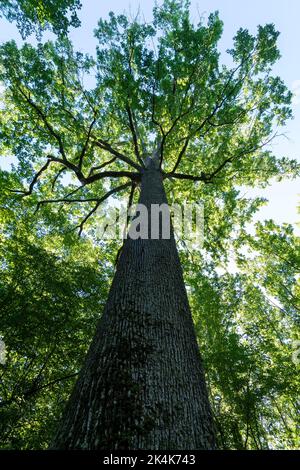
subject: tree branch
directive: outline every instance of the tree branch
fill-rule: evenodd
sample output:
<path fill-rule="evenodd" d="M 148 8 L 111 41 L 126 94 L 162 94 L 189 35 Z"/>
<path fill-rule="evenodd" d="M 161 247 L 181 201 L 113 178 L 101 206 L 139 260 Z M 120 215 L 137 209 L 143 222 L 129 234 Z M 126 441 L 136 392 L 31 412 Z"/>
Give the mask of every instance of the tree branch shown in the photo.
<path fill-rule="evenodd" d="M 186 151 L 189 144 L 190 138 L 191 137 L 187 137 L 185 140 L 185 142 L 180 152 L 176 162 L 172 171 L 171 172 L 171 173 L 175 173 Z"/>
<path fill-rule="evenodd" d="M 66 170 L 66 167 L 62 167 L 58 172 L 54 178 L 54 179 L 51 186 L 53 192 L 56 183 L 61 174 Z"/>
<path fill-rule="evenodd" d="M 140 178 L 140 173 L 135 173 L 128 171 L 106 171 L 94 174 L 90 174 L 88 177 L 84 177 L 84 176 L 80 169 L 75 165 L 67 160 L 66 160 L 50 155 L 47 156 L 47 161 L 41 168 L 34 176 L 27 191 L 19 190 L 15 190 L 9 189 L 10 192 L 22 194 L 22 197 L 24 197 L 32 194 L 33 190 L 41 175 L 46 171 L 49 166 L 51 162 L 60 163 L 63 167 L 58 173 L 52 183 L 52 190 L 55 183 L 60 174 L 67 168 L 73 171 L 76 175 L 78 179 L 83 185 L 77 188 L 69 194 L 69 196 L 85 186 L 106 177 L 113 178 L 119 178 L 124 177 L 129 178 L 133 181 L 138 181 Z"/>
<path fill-rule="evenodd" d="M 79 156 L 79 163 L 78 165 L 80 170 L 82 169 L 83 159 L 86 153 L 88 146 L 92 130 L 97 120 L 96 116 L 95 116 L 89 127 L 86 140 L 84 144 L 81 152 Z"/>
<path fill-rule="evenodd" d="M 37 393 L 41 390 L 49 387 L 64 380 L 66 380 L 74 377 L 78 375 L 80 373 L 78 372 L 74 373 L 71 373 L 66 376 L 57 378 L 41 386 L 32 388 L 24 393 L 22 398 L 26 399 L 27 398 Z M 0 407 L 4 407 L 9 405 L 15 402 L 17 398 L 18 397 L 11 397 L 11 398 L 2 402 L 0 402 Z"/>
<path fill-rule="evenodd" d="M 59 163 L 72 170 L 76 175 L 78 179 L 81 183 L 85 185 L 90 184 L 100 179 L 107 177 L 117 178 L 120 177 L 127 177 L 134 180 L 138 180 L 140 176 L 140 173 L 135 173 L 128 171 L 124 170 L 118 171 L 107 171 L 94 174 L 88 176 L 86 178 L 78 167 L 78 166 L 68 161 L 69 160 L 65 161 L 59 158 L 52 156 L 47 156 L 51 161 Z"/>
<path fill-rule="evenodd" d="M 197 181 L 202 181 L 205 183 L 213 183 L 213 180 L 220 171 L 229 163 L 231 163 L 236 160 L 243 156 L 250 154 L 262 148 L 272 141 L 276 137 L 276 133 L 260 145 L 253 147 L 248 148 L 242 151 L 236 155 L 232 155 L 224 160 L 212 173 L 207 173 L 201 172 L 200 176 L 195 175 L 191 175 L 179 173 L 175 173 L 173 172 L 164 174 L 164 178 L 174 178 L 186 180 Z"/>
<path fill-rule="evenodd" d="M 140 177 L 141 177 L 141 173 L 136 173 L 123 170 L 125 171 L 107 171 L 94 174 L 85 179 L 85 184 L 89 184 L 106 177 L 117 178 L 121 177 L 125 177 L 129 178 L 134 181 L 139 181 Z"/>
<path fill-rule="evenodd" d="M 172 178 L 186 180 L 190 180 L 195 182 L 200 181 L 207 183 L 211 183 L 211 181 L 209 181 L 209 177 L 204 173 L 203 172 L 199 175 L 201 176 L 193 175 L 178 173 L 166 173 L 163 175 L 165 179 L 166 178 Z"/>
<path fill-rule="evenodd" d="M 223 88 L 223 90 L 221 96 L 220 101 L 216 103 L 216 104 L 212 111 L 192 133 L 190 137 L 194 136 L 203 129 L 204 126 L 208 123 L 211 125 L 210 121 L 223 106 L 224 104 L 227 100 L 234 92 L 234 91 L 238 85 L 240 83 L 244 80 L 247 75 L 247 74 L 236 83 L 232 91 L 228 94 L 226 94 L 226 91 L 232 80 L 237 71 L 243 66 L 252 55 L 252 51 L 251 53 L 247 55 L 247 57 L 243 59 L 240 63 L 231 73 L 228 79 Z"/>
<path fill-rule="evenodd" d="M 46 163 L 44 165 L 35 175 L 33 179 L 30 184 L 29 188 L 27 191 L 17 190 L 13 190 L 9 189 L 10 192 L 19 193 L 21 193 L 23 198 L 24 197 L 32 194 L 34 187 L 37 182 L 39 178 L 42 174 L 47 169 L 51 162 L 51 161 L 49 158 Z"/>
<path fill-rule="evenodd" d="M 68 204 L 75 203 L 97 202 L 99 202 L 99 198 L 75 199 L 70 199 L 66 197 L 65 198 L 49 199 L 40 201 L 37 203 L 37 207 L 35 213 L 38 212 L 38 211 L 42 205 L 50 204 L 55 203 L 64 203 Z"/>
<path fill-rule="evenodd" d="M 90 169 L 88 177 L 92 175 L 94 172 L 103 168 L 114 162 L 117 158 L 115 155 L 112 159 L 98 166 L 93 167 Z"/>
<path fill-rule="evenodd" d="M 48 155 L 47 158 L 48 158 L 50 162 L 54 162 L 59 163 L 65 167 L 73 171 L 76 175 L 78 179 L 81 183 L 86 183 L 86 179 L 83 174 L 79 167 L 68 160 L 66 159 L 62 159 L 57 157 L 51 156 L 53 155 Z"/>

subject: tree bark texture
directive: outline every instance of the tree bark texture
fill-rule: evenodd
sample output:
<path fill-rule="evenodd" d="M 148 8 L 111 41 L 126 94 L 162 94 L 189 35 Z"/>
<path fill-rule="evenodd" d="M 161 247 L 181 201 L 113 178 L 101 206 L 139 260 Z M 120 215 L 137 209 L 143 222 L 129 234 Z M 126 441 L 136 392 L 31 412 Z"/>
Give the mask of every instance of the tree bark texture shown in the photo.
<path fill-rule="evenodd" d="M 172 230 L 170 239 L 126 240 L 120 256 L 107 303 L 80 375 L 67 406 L 52 445 L 53 449 L 87 449 L 94 450 L 107 449 L 111 450 L 122 449 L 172 450 L 211 449 L 215 447 L 214 428 L 202 364 L 190 311 L 179 258 Z M 140 202 L 150 210 L 151 204 L 167 203 L 161 172 L 152 163 L 142 174 Z"/>

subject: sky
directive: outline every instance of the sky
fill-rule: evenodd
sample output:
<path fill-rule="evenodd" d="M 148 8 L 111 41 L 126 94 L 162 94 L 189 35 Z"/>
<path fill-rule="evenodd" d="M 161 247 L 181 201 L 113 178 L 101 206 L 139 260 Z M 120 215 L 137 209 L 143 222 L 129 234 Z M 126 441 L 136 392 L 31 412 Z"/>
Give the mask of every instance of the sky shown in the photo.
<path fill-rule="evenodd" d="M 258 24 L 274 23 L 280 34 L 278 42 L 282 57 L 274 67 L 274 73 L 280 76 L 294 93 L 293 104 L 294 119 L 288 122 L 284 131 L 286 137 L 280 137 L 272 145 L 275 155 L 293 158 L 300 160 L 300 56 L 299 52 L 300 36 L 299 20 L 300 16 L 300 0 L 253 0 L 249 1 L 233 0 L 191 0 L 191 17 L 196 23 L 201 18 L 207 18 L 210 12 L 218 10 L 221 18 L 224 23 L 224 33 L 220 42 L 221 58 L 226 59 L 226 50 L 232 46 L 232 39 L 239 28 L 247 28 L 254 35 Z M 76 49 L 83 52 L 94 53 L 97 42 L 93 35 L 93 31 L 100 17 L 105 18 L 111 10 L 117 13 L 128 13 L 135 16 L 138 11 L 145 17 L 146 21 L 150 21 L 152 9 L 156 2 L 152 0 L 112 0 L 108 1 L 98 0 L 82 0 L 82 8 L 78 15 L 82 23 L 81 27 L 70 31 L 70 36 Z M 300 179 L 280 182 L 274 182 L 265 189 L 243 188 L 241 193 L 247 197 L 264 196 L 270 201 L 256 216 L 256 220 L 273 219 L 278 223 L 290 223 L 294 225 L 296 232 L 300 235 L 300 228 L 297 224 L 300 218 L 296 207 L 300 205 Z M 22 40 L 15 26 L 0 18 L 0 43 L 12 39 L 21 44 Z M 0 162 L 0 167 L 7 168 L 9 162 Z M 27 41 L 35 43 L 35 37 L 30 37 Z M 48 32 L 45 37 L 54 37 Z"/>

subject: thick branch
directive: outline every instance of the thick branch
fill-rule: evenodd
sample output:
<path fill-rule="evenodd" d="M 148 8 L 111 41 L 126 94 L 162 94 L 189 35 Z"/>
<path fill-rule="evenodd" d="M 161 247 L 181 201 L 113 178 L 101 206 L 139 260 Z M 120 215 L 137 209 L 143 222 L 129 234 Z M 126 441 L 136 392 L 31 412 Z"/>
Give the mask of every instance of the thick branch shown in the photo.
<path fill-rule="evenodd" d="M 138 171 L 140 172 L 143 168 L 128 157 L 111 147 L 111 145 L 107 142 L 101 139 L 96 139 L 93 143 L 102 149 L 107 151 L 118 158 L 134 168 Z"/>
<path fill-rule="evenodd" d="M 201 176 L 193 175 L 178 173 L 168 173 L 164 174 L 164 178 L 172 178 L 186 180 L 190 180 L 195 182 L 200 181 L 207 183 L 210 183 L 209 178 L 206 174 L 202 172 L 200 175 Z"/>
<path fill-rule="evenodd" d="M 194 131 L 184 139 L 185 143 L 183 148 L 179 155 L 178 159 L 172 172 L 176 171 L 176 170 L 185 153 L 190 139 L 195 135 L 202 130 L 207 123 L 212 127 L 216 127 L 218 126 L 210 121 L 215 115 L 222 107 L 226 100 L 231 96 L 233 92 L 226 94 L 226 90 L 231 82 L 234 75 L 251 56 L 250 53 L 232 72 L 229 77 L 223 89 L 220 101 L 216 103 L 216 104 L 212 111 Z M 163 133 L 162 143 L 161 150 L 161 163 L 162 165 L 164 147 L 166 140 L 168 136 L 173 130 L 179 121 L 188 114 L 193 111 L 194 101 L 192 101 L 192 105 L 184 112 L 182 112 L 184 102 L 187 96 L 188 91 L 191 85 L 191 81 L 194 74 L 197 68 L 197 62 L 191 74 L 185 93 L 184 97 L 182 101 L 179 114 L 174 120 L 171 126 L 167 132 Z M 220 124 L 224 126 L 224 123 Z M 235 90 L 237 83 L 234 88 Z"/>
<path fill-rule="evenodd" d="M 140 178 L 140 173 L 135 173 L 128 171 L 106 171 L 94 174 L 91 174 L 86 178 L 78 167 L 74 164 L 66 160 L 56 157 L 50 155 L 47 157 L 47 161 L 41 168 L 34 176 L 27 191 L 19 190 L 15 190 L 9 189 L 10 192 L 19 193 L 24 197 L 32 194 L 33 190 L 41 175 L 46 171 L 49 166 L 51 162 L 60 163 L 63 167 L 58 173 L 52 183 L 52 188 L 53 190 L 56 181 L 59 176 L 64 169 L 69 169 L 75 173 L 78 179 L 82 184 L 82 186 L 73 191 L 70 195 L 87 185 L 106 177 L 111 178 L 119 178 L 124 177 L 129 178 L 133 181 L 138 181 Z"/>
<path fill-rule="evenodd" d="M 95 171 L 102 169 L 107 166 L 114 162 L 117 158 L 118 157 L 114 157 L 108 161 L 101 164 L 97 166 L 93 167 L 90 169 L 88 177 L 92 175 Z"/>
<path fill-rule="evenodd" d="M 88 177 L 84 177 L 84 176 L 80 169 L 74 164 L 68 161 L 65 161 L 57 157 L 49 156 L 50 161 L 56 162 L 61 164 L 73 171 L 76 175 L 78 179 L 82 184 L 86 185 L 94 182 L 100 179 L 107 177 L 117 178 L 120 177 L 127 177 L 134 180 L 139 179 L 141 173 L 134 173 L 126 170 L 122 171 L 107 171 L 94 174 L 90 174 Z"/>
<path fill-rule="evenodd" d="M 63 159 L 50 155 L 46 158 L 48 158 L 50 162 L 54 162 L 59 163 L 65 167 L 69 169 L 75 173 L 79 181 L 84 184 L 86 183 L 86 179 L 83 174 L 79 167 L 68 160 L 67 159 Z"/>

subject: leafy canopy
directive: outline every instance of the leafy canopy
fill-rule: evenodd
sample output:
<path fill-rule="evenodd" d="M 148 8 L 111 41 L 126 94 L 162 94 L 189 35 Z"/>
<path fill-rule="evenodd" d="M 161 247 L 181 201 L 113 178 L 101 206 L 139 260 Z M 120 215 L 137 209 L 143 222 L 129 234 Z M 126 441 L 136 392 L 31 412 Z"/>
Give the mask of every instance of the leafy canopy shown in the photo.
<path fill-rule="evenodd" d="M 222 23 L 217 13 L 211 14 L 206 25 L 201 22 L 197 25 L 192 24 L 189 18 L 188 2 L 167 1 L 153 11 L 154 19 L 152 24 L 144 24 L 137 19 L 131 22 L 123 15 L 115 16 L 112 12 L 108 20 L 101 20 L 95 33 L 98 40 L 97 56 L 93 58 L 74 51 L 69 40 L 65 38 L 41 44 L 36 48 L 26 43 L 20 50 L 13 41 L 2 45 L 0 49 L 0 79 L 5 85 L 5 105 L 1 112 L 1 133 L 2 151 L 19 157 L 21 174 L 30 186 L 24 193 L 30 194 L 39 186 L 36 193 L 42 201 L 41 205 L 48 204 L 47 200 L 72 203 L 70 192 L 77 184 L 78 196 L 74 201 L 76 211 L 84 202 L 93 215 L 103 199 L 138 183 L 146 157 L 154 152 L 159 153 L 161 168 L 172 189 L 183 182 L 199 189 L 192 189 L 190 198 L 199 200 L 205 184 L 216 189 L 204 190 L 230 194 L 229 200 L 237 199 L 236 187 L 242 185 L 266 184 L 272 177 L 290 176 L 300 172 L 296 161 L 274 157 L 268 145 L 291 114 L 290 104 L 291 95 L 280 78 L 272 76 L 271 67 L 280 56 L 276 43 L 278 35 L 273 25 L 259 26 L 256 37 L 242 29 L 237 32 L 233 46 L 229 51 L 231 65 L 221 65 L 217 45 L 222 33 Z M 59 184 L 63 173 L 73 177 L 69 187 Z M 104 193 L 104 186 L 110 185 L 111 194 Z"/>

